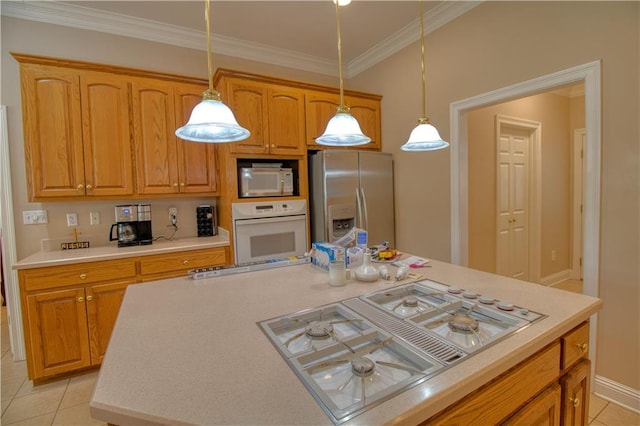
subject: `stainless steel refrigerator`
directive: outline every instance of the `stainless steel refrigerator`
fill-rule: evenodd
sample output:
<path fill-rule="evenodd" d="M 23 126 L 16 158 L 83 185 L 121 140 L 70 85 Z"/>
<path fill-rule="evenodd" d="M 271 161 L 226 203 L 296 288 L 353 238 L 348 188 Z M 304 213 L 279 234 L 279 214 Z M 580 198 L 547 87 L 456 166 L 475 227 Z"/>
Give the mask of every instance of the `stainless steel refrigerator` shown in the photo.
<path fill-rule="evenodd" d="M 387 153 L 349 150 L 325 150 L 313 154 L 310 159 L 310 188 L 311 234 L 313 242 L 334 242 L 355 226 L 367 230 L 369 246 L 379 244 L 383 241 L 387 241 L 391 247 L 395 247 L 395 226 L 394 203 L 393 162 L 392 155 Z"/>

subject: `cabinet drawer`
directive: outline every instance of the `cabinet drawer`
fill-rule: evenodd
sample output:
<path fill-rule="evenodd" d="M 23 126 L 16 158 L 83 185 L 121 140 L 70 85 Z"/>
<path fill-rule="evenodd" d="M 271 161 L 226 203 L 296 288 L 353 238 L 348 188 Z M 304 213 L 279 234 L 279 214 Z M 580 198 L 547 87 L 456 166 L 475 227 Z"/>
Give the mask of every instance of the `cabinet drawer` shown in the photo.
<path fill-rule="evenodd" d="M 175 271 L 186 271 L 190 269 L 221 265 L 224 265 L 227 261 L 226 251 L 225 248 L 215 248 L 209 249 L 183 252 L 179 252 L 150 256 L 140 259 L 141 275 L 147 275 L 165 273 Z"/>
<path fill-rule="evenodd" d="M 136 276 L 135 260 L 122 259 L 122 260 L 94 262 L 30 269 L 20 271 L 21 277 L 21 281 L 26 291 L 38 290 L 58 287 L 107 281 L 132 277 Z"/>
<path fill-rule="evenodd" d="M 561 368 L 564 370 L 570 367 L 580 359 L 588 356 L 589 328 L 589 322 L 585 322 L 562 337 L 562 355 Z"/>

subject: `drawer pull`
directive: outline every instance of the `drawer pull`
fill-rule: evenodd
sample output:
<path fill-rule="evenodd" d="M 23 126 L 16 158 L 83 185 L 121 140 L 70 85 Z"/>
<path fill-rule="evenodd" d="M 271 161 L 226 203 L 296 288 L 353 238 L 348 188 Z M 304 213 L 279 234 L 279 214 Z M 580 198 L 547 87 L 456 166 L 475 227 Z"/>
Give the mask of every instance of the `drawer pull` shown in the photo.
<path fill-rule="evenodd" d="M 189 261 L 188 260 L 184 260 L 182 263 L 184 264 L 182 265 L 186 265 L 184 266 L 188 265 Z"/>
<path fill-rule="evenodd" d="M 77 300 L 78 303 L 80 303 L 84 302 L 84 298 L 82 297 L 78 297 Z"/>
<path fill-rule="evenodd" d="M 92 301 L 93 297 L 91 295 L 87 295 L 89 296 L 86 296 L 86 300 L 88 301 Z"/>
<path fill-rule="evenodd" d="M 568 399 L 572 404 L 574 408 L 576 408 L 578 407 L 580 403 L 580 399 L 576 397 L 577 398 L 573 398 L 569 397 Z"/>
<path fill-rule="evenodd" d="M 79 277 L 83 280 L 87 278 L 87 274 L 85 273 L 81 273 Z"/>
<path fill-rule="evenodd" d="M 583 344 L 578 344 L 576 345 L 581 352 L 586 353 L 588 349 L 588 344 L 586 343 L 581 343 Z"/>

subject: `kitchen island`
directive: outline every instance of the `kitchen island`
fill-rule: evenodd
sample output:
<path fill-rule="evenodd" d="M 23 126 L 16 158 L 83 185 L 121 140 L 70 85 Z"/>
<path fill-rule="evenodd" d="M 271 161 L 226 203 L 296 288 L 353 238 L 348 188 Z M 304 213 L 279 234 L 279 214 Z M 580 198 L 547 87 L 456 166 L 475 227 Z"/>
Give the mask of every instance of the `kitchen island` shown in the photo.
<path fill-rule="evenodd" d="M 270 424 L 275 425 L 328 424 L 332 422 L 258 326 L 264 320 L 393 287 L 409 280 L 397 283 L 381 280 L 371 283 L 351 281 L 344 287 L 328 286 L 328 274 L 309 264 L 198 280 L 182 277 L 131 286 L 127 289 L 90 404 L 92 417 L 116 425 L 165 424 Z M 487 348 L 349 420 L 346 424 L 363 425 L 392 423 L 417 424 L 430 418 L 534 355 L 559 346 L 558 341 L 597 312 L 601 305 L 599 299 L 511 279 L 432 260 L 429 267 L 419 270 L 421 277 L 482 294 L 486 294 L 547 316 Z"/>

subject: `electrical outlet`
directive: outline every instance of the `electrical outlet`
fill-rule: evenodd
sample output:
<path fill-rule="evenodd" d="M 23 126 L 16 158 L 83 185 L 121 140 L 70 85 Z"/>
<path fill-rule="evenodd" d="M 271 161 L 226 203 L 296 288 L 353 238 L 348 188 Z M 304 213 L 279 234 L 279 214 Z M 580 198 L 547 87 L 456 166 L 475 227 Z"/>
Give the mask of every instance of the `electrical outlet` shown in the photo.
<path fill-rule="evenodd" d="M 71 227 L 74 226 L 78 226 L 78 222 L 77 215 L 76 213 L 67 213 L 66 216 L 67 222 L 67 226 Z"/>
<path fill-rule="evenodd" d="M 96 225 L 100 224 L 100 213 L 98 212 L 90 212 L 90 224 L 92 225 Z"/>
<path fill-rule="evenodd" d="M 30 211 L 23 211 L 23 224 L 27 225 L 34 224 L 44 224 L 48 223 L 48 216 L 46 210 L 32 210 Z"/>
<path fill-rule="evenodd" d="M 178 211 L 176 207 L 169 207 L 168 211 L 169 213 L 169 220 L 171 225 L 176 225 L 177 223 L 177 215 Z"/>

